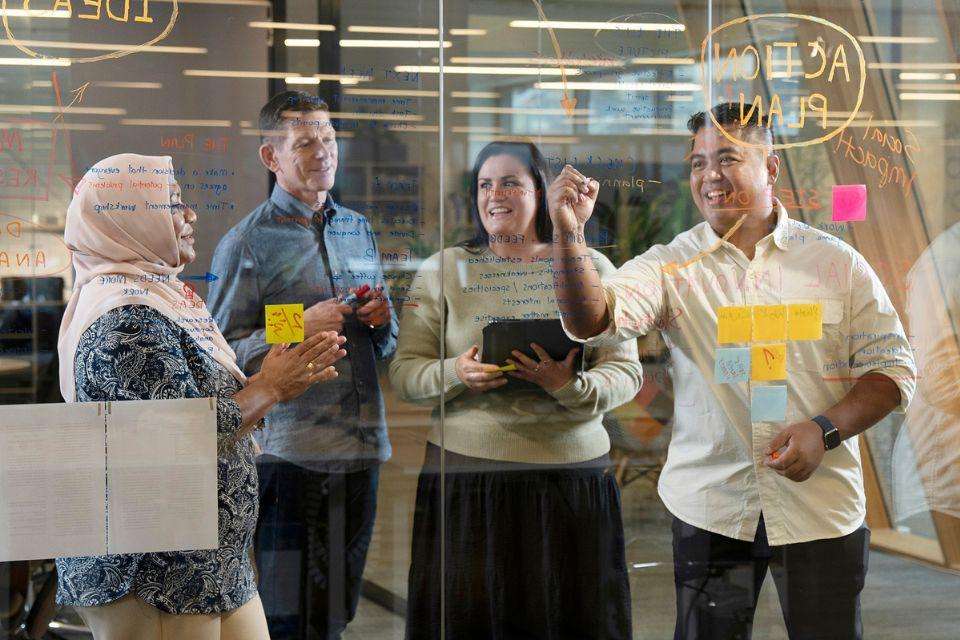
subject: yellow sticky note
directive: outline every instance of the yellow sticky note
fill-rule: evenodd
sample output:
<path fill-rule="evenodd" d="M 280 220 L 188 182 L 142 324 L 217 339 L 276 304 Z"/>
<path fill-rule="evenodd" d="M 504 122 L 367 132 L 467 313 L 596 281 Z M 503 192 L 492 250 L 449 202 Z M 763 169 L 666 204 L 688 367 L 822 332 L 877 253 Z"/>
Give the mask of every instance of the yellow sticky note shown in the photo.
<path fill-rule="evenodd" d="M 786 343 L 755 345 L 751 347 L 751 380 L 758 381 L 786 380 Z"/>
<path fill-rule="evenodd" d="M 789 340 L 818 340 L 822 338 L 822 307 L 820 303 L 789 304 Z"/>
<path fill-rule="evenodd" d="M 785 341 L 787 337 L 787 307 L 783 305 L 758 305 L 753 307 L 753 322 L 752 341 L 757 342 L 770 342 Z"/>
<path fill-rule="evenodd" d="M 750 341 L 751 329 L 751 310 L 749 306 L 730 306 L 728 307 L 718 307 L 717 312 L 717 339 L 719 344 L 736 343 L 745 343 Z"/>
<path fill-rule="evenodd" d="M 277 304 L 273 305 L 265 305 L 266 339 L 267 344 L 303 342 L 304 338 L 303 311 L 303 304 Z"/>

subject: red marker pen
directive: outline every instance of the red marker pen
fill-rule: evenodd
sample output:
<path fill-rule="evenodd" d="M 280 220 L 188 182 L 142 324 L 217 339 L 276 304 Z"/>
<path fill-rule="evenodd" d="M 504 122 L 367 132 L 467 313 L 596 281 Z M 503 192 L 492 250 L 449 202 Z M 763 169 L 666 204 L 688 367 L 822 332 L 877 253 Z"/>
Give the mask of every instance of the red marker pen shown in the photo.
<path fill-rule="evenodd" d="M 349 293 L 340 301 L 344 304 L 354 306 L 358 303 L 359 299 L 366 295 L 372 288 L 367 284 L 364 284 L 353 292 Z"/>

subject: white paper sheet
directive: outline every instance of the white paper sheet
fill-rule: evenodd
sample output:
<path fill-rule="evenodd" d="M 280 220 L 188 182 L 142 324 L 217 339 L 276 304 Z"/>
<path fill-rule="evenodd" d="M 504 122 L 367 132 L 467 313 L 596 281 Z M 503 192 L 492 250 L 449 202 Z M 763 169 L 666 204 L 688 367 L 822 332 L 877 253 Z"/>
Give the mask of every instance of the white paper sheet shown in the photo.
<path fill-rule="evenodd" d="M 106 551 L 105 506 L 105 420 L 97 403 L 74 403 L 68 404 L 20 405 L 3 406 L 0 412 L 0 561 L 37 559 L 61 556 L 103 555 Z"/>
<path fill-rule="evenodd" d="M 216 404 L 207 398 L 111 402 L 109 415 L 103 402 L 0 406 L 0 561 L 129 553 L 213 549 L 218 547 L 217 440 Z"/>
<path fill-rule="evenodd" d="M 108 522 L 108 553 L 215 549 L 218 545 L 216 403 L 203 399 L 159 400 L 111 403 L 107 434 Z"/>

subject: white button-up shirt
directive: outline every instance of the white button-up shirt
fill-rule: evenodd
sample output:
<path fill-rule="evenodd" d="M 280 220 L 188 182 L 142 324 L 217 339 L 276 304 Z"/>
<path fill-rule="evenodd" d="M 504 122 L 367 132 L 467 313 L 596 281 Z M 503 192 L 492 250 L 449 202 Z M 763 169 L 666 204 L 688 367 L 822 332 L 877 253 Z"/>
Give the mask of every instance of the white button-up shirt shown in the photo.
<path fill-rule="evenodd" d="M 865 499 L 858 439 L 846 439 L 839 448 L 826 452 L 821 465 L 805 483 L 791 481 L 763 465 L 768 443 L 786 425 L 810 419 L 836 404 L 862 375 L 874 371 L 890 377 L 901 390 L 901 409 L 906 407 L 915 390 L 915 365 L 901 322 L 876 274 L 859 253 L 835 237 L 789 218 L 779 201 L 776 230 L 757 243 L 754 260 L 719 237 L 706 221 L 633 259 L 602 282 L 611 322 L 604 332 L 584 342 L 591 344 L 631 339 L 660 327 L 671 353 L 675 394 L 675 416 L 668 456 L 659 483 L 659 493 L 668 510 L 683 522 L 735 539 L 753 540 L 762 512 L 770 545 L 781 545 L 842 536 L 857 529 L 865 519 Z M 761 382 L 716 383 L 714 376 L 718 307 L 774 304 L 821 303 L 823 338 L 816 341 L 786 341 L 788 406 L 785 422 L 751 422 L 751 395 L 755 387 L 779 383 Z M 682 265 L 699 255 L 697 261 L 674 270 L 670 265 Z"/>

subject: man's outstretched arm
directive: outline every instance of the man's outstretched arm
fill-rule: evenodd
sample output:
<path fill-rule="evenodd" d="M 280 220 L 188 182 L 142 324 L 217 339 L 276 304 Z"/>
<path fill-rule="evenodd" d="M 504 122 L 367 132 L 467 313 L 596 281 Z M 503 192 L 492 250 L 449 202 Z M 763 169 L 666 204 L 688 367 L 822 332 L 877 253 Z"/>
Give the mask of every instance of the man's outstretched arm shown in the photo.
<path fill-rule="evenodd" d="M 609 323 L 608 310 L 602 290 L 600 277 L 591 259 L 584 235 L 584 228 L 592 213 L 599 190 L 599 182 L 584 176 L 570 165 L 566 165 L 558 177 L 548 188 L 547 199 L 554 230 L 552 257 L 553 261 L 554 287 L 560 313 L 568 332 L 581 339 L 587 339 L 603 332 Z"/>

